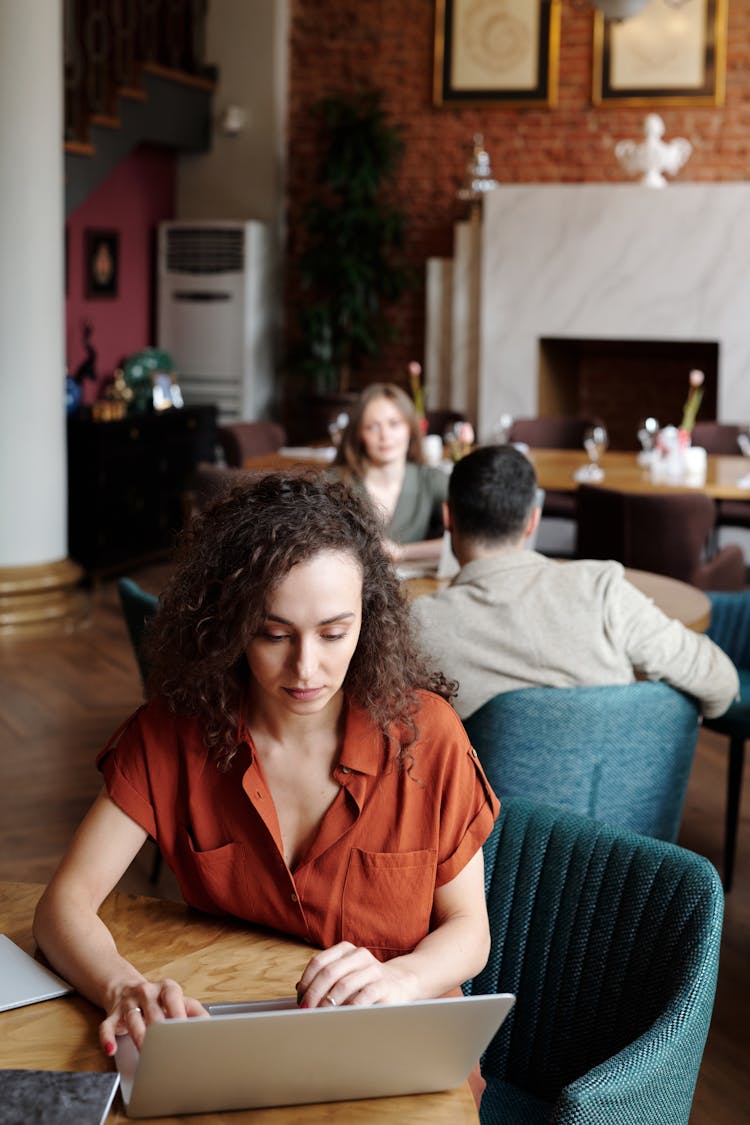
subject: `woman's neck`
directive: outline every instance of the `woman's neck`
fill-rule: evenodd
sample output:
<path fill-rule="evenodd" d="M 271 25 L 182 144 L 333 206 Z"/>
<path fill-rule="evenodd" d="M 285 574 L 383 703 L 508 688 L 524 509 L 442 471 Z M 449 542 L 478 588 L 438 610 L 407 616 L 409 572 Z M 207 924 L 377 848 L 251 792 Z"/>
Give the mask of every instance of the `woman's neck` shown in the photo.
<path fill-rule="evenodd" d="M 377 486 L 400 485 L 405 475 L 406 461 L 395 461 L 382 465 L 376 465 L 371 462 L 365 462 L 364 478 L 366 482 L 371 482 Z"/>

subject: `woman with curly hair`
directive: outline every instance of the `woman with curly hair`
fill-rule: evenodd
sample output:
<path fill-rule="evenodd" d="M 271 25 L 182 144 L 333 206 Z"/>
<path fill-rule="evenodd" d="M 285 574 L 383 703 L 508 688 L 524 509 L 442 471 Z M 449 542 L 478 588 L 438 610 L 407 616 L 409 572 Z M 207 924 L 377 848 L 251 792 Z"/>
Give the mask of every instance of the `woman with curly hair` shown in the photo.
<path fill-rule="evenodd" d="M 481 847 L 497 815 L 497 803 L 447 697 L 452 686 L 427 669 L 411 635 L 406 604 L 382 544 L 380 528 L 367 505 L 341 482 L 275 473 L 236 487 L 192 523 L 148 637 L 148 701 L 118 730 L 98 759 L 106 786 L 84 820 L 36 911 L 34 937 L 56 969 L 107 1013 L 99 1029 L 103 1049 L 113 1055 L 116 1035 L 128 1031 L 139 1047 L 147 1024 L 165 1018 L 206 1015 L 202 1005 L 170 980 L 151 981 L 119 954 L 97 911 L 147 838 L 154 837 L 191 907 L 275 928 L 319 947 L 296 986 L 302 1006 L 399 1002 L 444 994 L 481 969 L 489 949 Z"/>
<path fill-rule="evenodd" d="M 367 497 L 383 521 L 388 552 L 394 562 L 437 560 L 440 554 L 443 528 L 442 506 L 447 497 L 448 478 L 442 470 L 423 463 L 421 437 L 412 399 L 396 384 L 376 383 L 367 387 L 358 399 L 342 437 L 331 472 L 350 482 L 356 490 Z"/>

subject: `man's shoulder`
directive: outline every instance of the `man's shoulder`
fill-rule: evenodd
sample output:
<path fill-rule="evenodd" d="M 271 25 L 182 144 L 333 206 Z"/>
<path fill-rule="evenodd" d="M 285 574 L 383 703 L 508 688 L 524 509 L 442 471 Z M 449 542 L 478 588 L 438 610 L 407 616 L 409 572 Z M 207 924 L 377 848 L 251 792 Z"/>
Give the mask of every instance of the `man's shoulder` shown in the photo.
<path fill-rule="evenodd" d="M 434 593 L 417 597 L 411 602 L 410 611 L 413 619 L 420 624 L 427 624 L 452 612 L 455 606 L 462 599 L 461 587 L 451 585 Z"/>

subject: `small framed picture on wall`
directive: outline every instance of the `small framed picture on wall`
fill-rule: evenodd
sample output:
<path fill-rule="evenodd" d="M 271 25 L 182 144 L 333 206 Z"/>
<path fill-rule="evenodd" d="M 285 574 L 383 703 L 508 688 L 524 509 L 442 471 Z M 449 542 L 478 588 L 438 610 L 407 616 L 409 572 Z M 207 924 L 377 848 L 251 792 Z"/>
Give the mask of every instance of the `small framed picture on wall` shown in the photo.
<path fill-rule="evenodd" d="M 89 299 L 113 299 L 118 296 L 119 276 L 119 231 L 88 228 L 85 232 L 84 260 L 85 264 L 85 296 Z"/>
<path fill-rule="evenodd" d="M 457 108 L 462 104 L 493 104 L 550 106 L 556 104 L 560 31 L 560 0 L 435 0 L 435 27 L 433 100 L 435 105 Z"/>

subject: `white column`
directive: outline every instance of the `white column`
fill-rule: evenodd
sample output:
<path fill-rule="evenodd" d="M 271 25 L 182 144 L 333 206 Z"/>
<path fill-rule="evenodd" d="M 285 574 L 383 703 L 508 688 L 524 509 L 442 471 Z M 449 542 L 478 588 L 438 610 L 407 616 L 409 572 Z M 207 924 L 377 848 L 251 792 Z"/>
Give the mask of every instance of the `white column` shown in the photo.
<path fill-rule="evenodd" d="M 465 412 L 477 425 L 482 421 L 478 418 L 479 320 L 481 264 L 481 218 L 478 210 L 474 210 L 469 220 L 456 223 L 454 230 L 454 249 L 452 329 L 452 379 L 451 404 L 454 409 Z"/>
<path fill-rule="evenodd" d="M 452 315 L 452 293 L 453 259 L 429 258 L 426 265 L 426 294 L 425 309 L 426 323 L 424 356 L 425 378 L 425 396 L 428 409 L 451 409 Z"/>
<path fill-rule="evenodd" d="M 13 630 L 35 619 L 58 620 L 67 614 L 50 590 L 71 587 L 81 573 L 67 559 L 67 500 L 64 392 L 64 186 L 63 157 L 62 0 L 0 0 L 0 297 L 0 630 Z M 33 609 L 39 593 L 39 612 Z"/>

